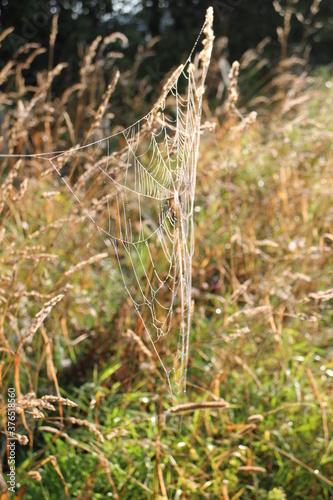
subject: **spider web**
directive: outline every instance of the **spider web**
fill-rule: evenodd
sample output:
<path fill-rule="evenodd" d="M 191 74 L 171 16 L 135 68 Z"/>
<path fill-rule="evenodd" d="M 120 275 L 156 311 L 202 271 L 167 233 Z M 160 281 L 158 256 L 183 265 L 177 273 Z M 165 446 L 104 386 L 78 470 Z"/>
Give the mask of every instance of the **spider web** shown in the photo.
<path fill-rule="evenodd" d="M 83 204 L 89 192 L 94 194 L 93 205 L 86 211 L 107 245 L 113 249 L 118 263 L 121 279 L 139 317 L 138 334 L 144 332 L 149 339 L 164 371 L 172 393 L 186 389 L 186 374 L 188 361 L 190 328 L 192 311 L 191 289 L 192 279 L 191 274 L 194 245 L 194 232 L 193 217 L 202 103 L 204 84 L 210 60 L 214 35 L 212 30 L 213 8 L 208 8 L 204 25 L 187 61 L 176 69 L 163 88 L 162 94 L 153 108 L 146 116 L 125 130 L 93 143 L 66 151 L 43 156 L 62 178 L 66 185 L 78 202 Z M 195 48 L 202 37 L 203 49 L 194 57 Z M 67 179 L 61 174 L 67 169 L 71 172 Z"/>

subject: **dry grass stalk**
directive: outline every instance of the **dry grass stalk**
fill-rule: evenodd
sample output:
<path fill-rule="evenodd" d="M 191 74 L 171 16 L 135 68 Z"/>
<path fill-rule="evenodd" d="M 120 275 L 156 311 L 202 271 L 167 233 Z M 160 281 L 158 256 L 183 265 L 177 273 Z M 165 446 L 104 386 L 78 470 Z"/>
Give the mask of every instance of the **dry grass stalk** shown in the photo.
<path fill-rule="evenodd" d="M 129 329 L 124 333 L 124 337 L 134 341 L 138 346 L 140 350 L 144 355 L 146 357 L 150 360 L 152 361 L 153 359 L 153 355 L 149 349 L 146 346 L 141 339 L 136 333 Z"/>
<path fill-rule="evenodd" d="M 97 429 L 96 425 L 86 420 L 79 419 L 74 417 L 67 417 L 67 421 L 75 425 L 88 428 L 89 430 L 95 434 L 98 439 L 102 442 L 104 441 L 104 438 L 101 432 Z"/>
<path fill-rule="evenodd" d="M 37 314 L 33 322 L 28 330 L 24 335 L 22 341 L 19 346 L 18 349 L 26 342 L 30 342 L 32 337 L 43 323 L 45 319 L 50 313 L 55 305 L 63 299 L 65 295 L 63 294 L 59 294 L 51 299 L 50 301 L 46 302 L 41 310 Z"/>
<path fill-rule="evenodd" d="M 295 457 L 293 454 L 289 453 L 282 449 L 276 446 L 272 443 L 268 441 L 266 441 L 267 446 L 271 448 L 276 451 L 282 455 L 286 456 L 288 459 L 305 469 L 316 477 L 320 479 L 325 483 L 332 487 L 333 487 L 333 481 L 329 478 L 326 477 L 317 470 L 315 470 L 302 461 Z"/>
<path fill-rule="evenodd" d="M 106 457 L 102 454 L 101 453 L 97 455 L 100 461 L 100 464 L 102 467 L 110 484 L 113 491 L 114 498 L 117 500 L 120 498 L 117 492 L 115 484 L 111 476 L 110 470 L 111 468 L 110 463 Z"/>
<path fill-rule="evenodd" d="M 234 127 L 235 132 L 242 132 L 248 127 L 252 125 L 256 122 L 257 117 L 257 113 L 253 111 L 254 112 L 248 113 L 250 114 L 243 118 L 242 119 L 238 126 Z"/>
<path fill-rule="evenodd" d="M 125 429 L 115 429 L 115 430 L 107 434 L 106 437 L 107 440 L 111 441 L 116 438 L 121 437 L 125 437 L 128 433 L 129 432 Z"/>
<path fill-rule="evenodd" d="M 252 415 L 248 417 L 248 422 L 252 423 L 253 422 L 262 422 L 264 420 L 264 416 L 260 414 L 254 414 L 256 415 Z"/>
<path fill-rule="evenodd" d="M 324 438 L 326 444 L 328 447 L 330 436 L 329 438 L 329 433 L 327 417 L 326 408 L 319 390 L 315 379 L 310 368 L 308 367 L 307 366 L 306 371 L 313 389 L 319 404 L 322 415 L 323 430 Z"/>
<path fill-rule="evenodd" d="M 67 433 L 63 432 L 56 428 L 50 426 L 46 426 L 44 425 L 40 427 L 41 432 L 42 431 L 49 432 L 56 435 L 56 438 L 61 438 L 66 440 L 70 445 L 74 446 L 78 446 L 79 444 L 80 443 L 76 440 L 70 437 Z"/>
<path fill-rule="evenodd" d="M 40 326 L 41 333 L 45 343 L 46 363 L 47 371 L 47 375 L 49 380 L 53 381 L 57 395 L 59 399 L 61 399 L 59 386 L 57 378 L 57 371 L 54 365 L 53 356 L 53 339 L 49 339 L 43 325 Z M 63 411 L 62 406 L 59 401 L 58 407 L 59 411 L 59 416 L 62 423 L 63 417 Z"/>
<path fill-rule="evenodd" d="M 47 199 L 52 198 L 61 194 L 61 192 L 59 191 L 46 191 L 41 194 L 42 198 Z"/>
<path fill-rule="evenodd" d="M 85 144 L 86 144 L 94 129 L 100 127 L 100 122 L 106 110 L 111 96 L 115 89 L 119 79 L 120 74 L 117 70 L 113 79 L 108 86 L 102 98 L 102 100 L 95 114 L 94 119 L 92 122 L 85 139 Z"/>
<path fill-rule="evenodd" d="M 312 17 L 316 16 L 318 14 L 321 2 L 323 1 L 321 0 L 314 0 L 310 8 L 310 13 Z"/>
<path fill-rule="evenodd" d="M 100 49 L 103 50 L 106 46 L 115 42 L 120 39 L 123 48 L 127 47 L 128 45 L 128 39 L 123 33 L 119 32 L 115 32 L 103 38 Z"/>
<path fill-rule="evenodd" d="M 58 32 L 58 20 L 59 16 L 60 15 L 56 14 L 52 17 L 51 31 L 50 33 L 49 46 L 54 48 L 55 43 L 57 34 Z"/>
<path fill-rule="evenodd" d="M 163 476 L 163 472 L 161 466 L 161 461 L 160 440 L 160 436 L 158 432 L 156 435 L 155 449 L 156 451 L 156 469 L 157 473 L 158 481 L 160 487 L 163 500 L 167 500 L 168 498 L 167 492 Z"/>
<path fill-rule="evenodd" d="M 2 184 L 0 187 L 0 201 L 3 202 L 11 193 L 14 188 L 13 187 L 13 181 L 17 178 L 19 169 L 22 164 L 22 160 L 20 158 L 15 164 L 12 168 L 6 179 Z"/>
<path fill-rule="evenodd" d="M 32 52 L 27 58 L 25 61 L 17 63 L 18 72 L 19 76 L 23 70 L 25 70 L 29 69 L 32 63 L 38 56 L 43 54 L 47 52 L 46 48 L 42 48 L 38 45 L 40 44 L 35 44 L 36 48 Z"/>
<path fill-rule="evenodd" d="M 149 365 L 151 373 L 154 370 L 156 366 L 154 361 L 154 357 L 153 355 L 148 348 L 143 342 L 139 336 L 132 330 L 129 329 L 124 333 L 124 337 L 129 339 L 136 343 L 139 349 L 145 357 L 149 360 Z"/>
<path fill-rule="evenodd" d="M 178 405 L 170 408 L 164 412 L 164 415 L 175 414 L 194 411 L 196 410 L 213 409 L 225 409 L 229 408 L 229 403 L 223 400 L 215 401 L 208 402 L 210 401 L 199 403 L 187 403 Z"/>
<path fill-rule="evenodd" d="M 40 398 L 36 398 L 36 394 L 32 391 L 21 397 L 17 401 L 17 408 L 19 413 L 29 408 L 40 408 L 48 410 L 55 411 L 54 407 L 51 403 L 60 403 L 61 405 L 76 408 L 77 404 L 70 400 L 70 399 L 52 395 L 45 395 Z"/>
<path fill-rule="evenodd" d="M 288 38 L 291 27 L 291 22 L 292 10 L 289 5 L 288 5 L 284 12 L 283 19 L 284 22 L 283 27 L 278 27 L 276 31 L 277 31 L 278 39 L 280 43 L 281 47 L 281 52 L 280 59 L 283 60 L 287 57 Z M 282 8 L 278 0 L 274 0 L 273 5 L 275 9 L 278 13 L 282 13 Z"/>
<path fill-rule="evenodd" d="M 64 69 L 68 67 L 68 63 L 60 63 L 47 73 L 47 77 L 45 80 L 40 82 L 40 88 L 41 86 L 40 92 L 50 92 L 52 83 L 56 76 L 60 75 L 60 74 Z"/>
<path fill-rule="evenodd" d="M 19 47 L 15 53 L 13 57 L 14 60 L 16 60 L 19 56 L 27 53 L 31 50 L 40 48 L 40 44 L 39 43 L 31 42 L 27 42 L 27 43 Z"/>
<path fill-rule="evenodd" d="M 234 354 L 234 359 L 237 364 L 241 366 L 251 377 L 255 382 L 258 387 L 258 388 L 261 392 L 263 389 L 263 387 L 260 381 L 256 375 L 245 362 L 245 361 L 240 358 L 239 356 L 235 355 Z"/>
<path fill-rule="evenodd" d="M 78 92 L 80 94 L 84 92 L 85 88 L 83 84 L 81 83 L 77 83 L 66 89 L 60 99 L 60 103 L 62 107 L 66 105 L 70 99 L 72 95 L 76 92 Z"/>
<path fill-rule="evenodd" d="M 258 473 L 264 473 L 268 471 L 263 467 L 258 466 L 254 466 L 250 465 L 252 466 L 240 466 L 236 469 L 240 472 Z"/>
<path fill-rule="evenodd" d="M 333 288 L 326 290 L 321 290 L 317 292 L 314 292 L 309 294 L 309 298 L 316 301 L 325 302 L 330 300 L 333 299 Z"/>
<path fill-rule="evenodd" d="M 69 499 L 69 494 L 67 485 L 65 480 L 62 474 L 57 461 L 56 457 L 52 455 L 50 455 L 40 463 L 40 467 L 42 467 L 45 463 L 50 462 L 51 462 L 62 482 L 64 488 L 66 499 L 70 500 Z"/>
<path fill-rule="evenodd" d="M 49 230 L 64 227 L 65 224 L 78 224 L 86 220 L 88 216 L 87 214 L 84 214 L 80 216 L 79 217 L 72 214 L 71 216 L 61 218 L 56 221 L 43 226 L 41 228 L 27 236 L 28 241 L 29 240 L 38 238 L 40 235 Z"/>
<path fill-rule="evenodd" d="M 239 437 L 244 435 L 250 433 L 256 429 L 257 429 L 257 425 L 253 423 L 251 423 L 244 425 L 235 435 L 235 437 Z"/>
<path fill-rule="evenodd" d="M 27 191 L 29 182 L 28 179 L 29 178 L 25 178 L 21 184 L 20 183 L 19 189 L 16 193 L 12 198 L 12 201 L 16 202 L 21 200 L 23 198 Z"/>
<path fill-rule="evenodd" d="M 20 445 L 24 446 L 28 444 L 29 441 L 27 436 L 18 434 L 15 434 L 15 436 Z"/>
<path fill-rule="evenodd" d="M 2 85 L 8 78 L 11 74 L 13 74 L 12 68 L 14 67 L 14 61 L 8 61 L 5 66 L 4 66 L 0 72 L 0 85 Z"/>
<path fill-rule="evenodd" d="M 98 254 L 86 260 L 79 263 L 64 273 L 64 276 L 67 277 L 75 273 L 85 267 L 104 259 L 108 257 L 108 253 L 107 252 L 103 252 L 103 253 Z"/>
<path fill-rule="evenodd" d="M 5 480 L 3 476 L 2 472 L 0 472 L 0 479 L 1 495 L 1 500 L 10 500 L 10 495 L 8 491 L 8 485 Z"/>
<path fill-rule="evenodd" d="M 65 109 L 63 112 L 63 116 L 65 120 L 70 137 L 72 145 L 73 144 L 75 143 L 75 132 L 73 124 L 71 119 L 67 111 Z"/>
<path fill-rule="evenodd" d="M 2 43 L 4 39 L 14 31 L 14 27 L 10 27 L 6 29 L 0 34 L 0 49 L 2 44 Z"/>
<path fill-rule="evenodd" d="M 26 260 L 38 263 L 42 260 L 51 261 L 55 261 L 59 259 L 58 255 L 45 253 L 30 253 L 27 251 L 16 252 L 14 251 L 5 259 L 0 259 L 0 263 L 2 263 L 8 266 L 14 266 L 18 264 L 24 260 Z"/>
<path fill-rule="evenodd" d="M 37 471 L 29 471 L 27 474 L 31 479 L 38 482 L 42 482 L 42 478 L 41 474 Z"/>
<path fill-rule="evenodd" d="M 204 83 L 210 62 L 213 48 L 214 37 L 213 24 L 214 12 L 212 7 L 208 7 L 206 14 L 205 25 L 203 31 L 205 37 L 202 42 L 204 47 L 203 48 L 199 55 L 199 59 L 201 62 L 202 66 L 201 70 L 202 80 L 198 89 L 197 98 L 200 99 L 204 92 Z"/>
<path fill-rule="evenodd" d="M 55 75 L 52 71 L 53 62 L 54 58 L 54 49 L 56 38 L 58 31 L 58 19 L 59 15 L 55 14 L 52 18 L 51 29 L 49 41 L 49 48 L 48 71 L 48 80 L 50 84 L 47 97 L 49 102 L 51 99 L 52 85 L 52 81 Z"/>
<path fill-rule="evenodd" d="M 237 88 L 238 82 L 239 70 L 240 66 L 238 61 L 234 61 L 231 68 L 228 76 L 229 78 L 228 96 L 224 106 L 225 112 L 227 116 L 232 112 L 236 112 L 236 104 L 238 100 L 238 93 Z"/>
<path fill-rule="evenodd" d="M 95 65 L 93 63 L 93 59 L 95 58 L 98 47 L 102 39 L 102 36 L 97 36 L 95 40 L 91 44 L 85 55 L 80 71 L 80 79 L 81 87 L 79 90 L 79 96 L 80 100 L 79 103 L 79 107 L 77 117 L 81 115 L 82 109 L 82 98 L 84 91 L 88 88 L 89 82 L 88 78 L 92 74 L 95 69 Z"/>
<path fill-rule="evenodd" d="M 222 483 L 222 500 L 230 500 L 229 494 L 228 490 L 229 480 L 224 479 Z"/>
<path fill-rule="evenodd" d="M 271 312 L 271 306 L 263 305 L 264 306 L 252 307 L 248 307 L 234 313 L 227 318 L 227 323 L 231 323 L 236 321 L 237 320 L 242 316 L 246 317 L 251 318 L 258 316 L 264 316 L 269 313 Z"/>
<path fill-rule="evenodd" d="M 49 395 L 44 395 L 46 396 L 42 396 L 41 400 L 47 402 L 55 402 L 59 403 L 64 406 L 69 406 L 73 408 L 77 408 L 78 405 L 74 402 L 69 399 L 70 398 L 65 398 L 57 396 Z"/>
<path fill-rule="evenodd" d="M 168 94 L 177 80 L 181 74 L 184 68 L 184 64 L 180 64 L 177 69 L 173 71 L 173 72 L 164 85 L 160 96 L 149 115 L 147 122 L 149 128 L 151 128 L 155 119 L 156 115 L 159 110 L 163 105 Z"/>

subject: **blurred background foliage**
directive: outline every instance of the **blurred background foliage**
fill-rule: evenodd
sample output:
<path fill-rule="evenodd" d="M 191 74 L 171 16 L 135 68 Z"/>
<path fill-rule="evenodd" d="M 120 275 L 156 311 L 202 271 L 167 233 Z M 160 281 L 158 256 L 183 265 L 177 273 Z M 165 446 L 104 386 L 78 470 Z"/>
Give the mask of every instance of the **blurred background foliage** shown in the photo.
<path fill-rule="evenodd" d="M 300 38 L 306 40 L 311 47 L 310 62 L 314 65 L 330 63 L 333 50 L 333 5 L 331 0 L 322 0 L 319 11 L 315 16 L 315 22 L 305 30 L 301 15 L 306 20 L 311 17 L 310 8 L 313 3 L 306 0 L 282 0 L 279 14 L 272 0 L 247 1 L 243 0 L 133 0 L 129 1 L 121 0 L 24 0 L 1 0 L 0 5 L 0 30 L 13 26 L 16 30 L 6 39 L 2 52 L 2 64 L 14 54 L 18 47 L 27 42 L 39 43 L 43 48 L 48 45 L 52 15 L 59 13 L 59 31 L 54 52 L 55 62 L 68 61 L 71 71 L 67 73 L 67 78 L 76 80 L 78 69 L 78 51 L 88 45 L 99 35 L 103 37 L 115 31 L 120 31 L 126 35 L 128 42 L 122 63 L 124 69 L 132 66 L 139 45 L 158 36 L 153 50 L 142 67 L 142 74 L 146 75 L 147 65 L 152 80 L 157 82 L 190 51 L 200 29 L 207 7 L 212 4 L 215 11 L 215 21 L 214 28 L 216 37 L 227 37 L 229 41 L 228 45 L 227 56 L 230 61 L 240 58 L 245 51 L 254 47 L 266 37 L 271 39 L 268 49 L 271 65 L 275 64 L 280 54 L 280 47 L 277 37 L 277 28 L 282 25 L 285 8 L 293 9 L 298 15 L 292 17 L 288 41 L 290 51 L 298 50 Z M 45 67 L 45 58 L 38 58 L 39 69 Z"/>

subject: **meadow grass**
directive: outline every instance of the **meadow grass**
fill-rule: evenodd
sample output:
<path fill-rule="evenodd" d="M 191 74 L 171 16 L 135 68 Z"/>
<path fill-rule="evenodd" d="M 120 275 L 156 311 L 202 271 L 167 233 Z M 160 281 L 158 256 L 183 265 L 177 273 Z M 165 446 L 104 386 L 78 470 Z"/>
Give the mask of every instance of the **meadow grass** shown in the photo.
<path fill-rule="evenodd" d="M 332 87 L 329 73 L 311 77 L 289 72 L 270 81 L 260 99 L 247 103 L 247 108 L 259 111 L 257 122 L 244 126 L 232 112 L 232 106 L 209 116 L 216 125 L 215 132 L 204 132 L 201 143 L 196 203 L 196 241 L 193 271 L 194 314 L 191 333 L 186 402 L 194 404 L 175 407 L 160 366 L 135 333 L 140 327 L 116 266 L 94 226 L 53 171 L 45 172 L 45 164 L 38 160 L 1 160 L 0 292 L 1 396 L 2 432 L 5 436 L 7 387 L 16 386 L 18 411 L 17 481 L 18 498 L 173 499 L 329 499 L 333 496 L 332 403 L 333 385 L 332 270 L 333 248 L 332 205 Z M 6 112 L 2 124 L 2 151 L 33 153 L 61 148 L 69 137 L 85 142 L 96 127 L 102 135 L 108 132 L 98 127 L 110 109 L 108 103 L 112 90 L 103 89 L 96 73 L 82 70 L 80 84 L 52 103 L 49 90 L 55 74 L 40 76 L 38 89 L 25 89 L 21 67 L 17 65 L 12 89 L 0 95 Z M 99 213 L 94 192 L 87 194 L 87 203 Z M 1 448 L 2 474 L 6 475 L 5 441 Z M 90 49 L 89 68 L 96 55 L 99 41 Z M 104 104 L 101 111 L 96 94 Z"/>

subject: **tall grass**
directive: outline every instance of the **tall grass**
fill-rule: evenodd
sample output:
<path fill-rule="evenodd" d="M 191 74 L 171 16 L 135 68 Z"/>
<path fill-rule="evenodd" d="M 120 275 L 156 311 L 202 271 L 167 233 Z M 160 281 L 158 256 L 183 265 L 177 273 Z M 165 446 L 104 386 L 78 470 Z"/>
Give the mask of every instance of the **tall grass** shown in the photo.
<path fill-rule="evenodd" d="M 332 459 L 333 330 L 332 325 L 332 283 L 333 235 L 331 198 L 332 188 L 332 79 L 328 72 L 309 77 L 301 60 L 282 58 L 278 68 L 261 84 L 262 92 L 238 98 L 236 83 L 226 102 L 214 113 L 206 106 L 206 115 L 216 124 L 215 132 L 203 133 L 196 203 L 196 243 L 193 274 L 195 309 L 192 329 L 187 392 L 188 404 L 174 405 L 167 393 L 164 375 L 137 333 L 140 329 L 116 267 L 83 209 L 74 201 L 59 178 L 38 159 L 1 159 L 0 292 L 2 478 L 1 485 L 5 491 L 6 459 L 6 407 L 8 386 L 17 388 L 17 498 L 114 498 L 237 499 L 330 498 L 333 494 Z M 29 43 L 1 71 L 1 152 L 18 154 L 60 150 L 107 134 L 112 112 L 112 93 L 116 78 L 108 88 L 100 74 L 99 55 L 113 39 L 95 40 L 83 58 L 79 82 L 54 99 L 52 89 L 65 68 L 64 63 L 39 74 L 33 87 L 25 83 L 25 71 L 43 49 Z M 259 58 L 244 57 L 239 71 L 254 71 L 263 55 L 258 47 Z M 255 107 L 259 116 L 255 123 L 237 118 L 236 100 L 244 114 Z M 85 198 L 98 217 L 98 204 L 93 190 L 85 192 Z M 218 69 L 216 63 L 207 92 L 213 93 Z M 55 19 L 51 41 L 57 36 Z"/>

